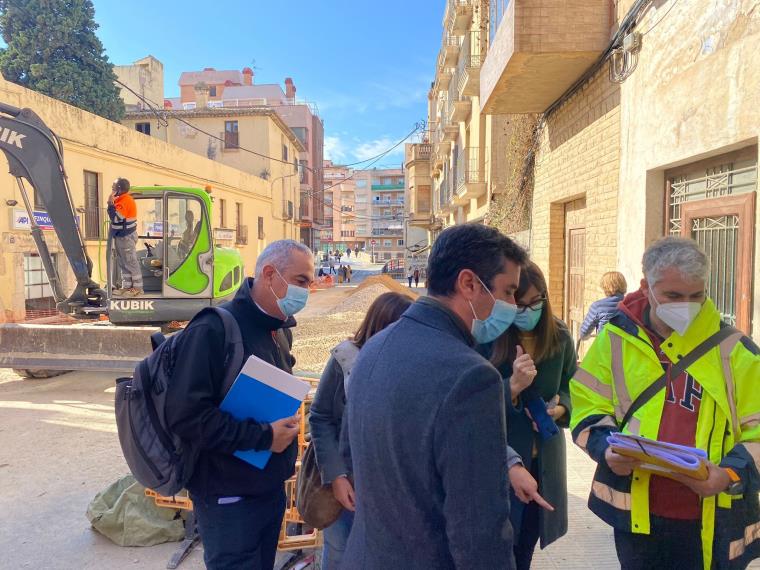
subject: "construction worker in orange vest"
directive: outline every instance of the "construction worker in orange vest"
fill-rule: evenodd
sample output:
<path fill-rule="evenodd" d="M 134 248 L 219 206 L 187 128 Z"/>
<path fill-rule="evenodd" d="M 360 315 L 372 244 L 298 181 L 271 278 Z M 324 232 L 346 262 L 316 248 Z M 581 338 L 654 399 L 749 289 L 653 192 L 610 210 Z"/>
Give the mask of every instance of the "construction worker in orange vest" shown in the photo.
<path fill-rule="evenodd" d="M 143 294 L 143 280 L 139 261 L 136 254 L 137 234 L 137 210 L 134 198 L 129 194 L 130 184 L 126 178 L 117 178 L 112 185 L 112 191 L 108 200 L 108 213 L 110 220 L 110 232 L 115 246 L 117 261 L 120 269 L 123 287 L 113 290 L 114 295 L 129 296 L 133 297 Z"/>

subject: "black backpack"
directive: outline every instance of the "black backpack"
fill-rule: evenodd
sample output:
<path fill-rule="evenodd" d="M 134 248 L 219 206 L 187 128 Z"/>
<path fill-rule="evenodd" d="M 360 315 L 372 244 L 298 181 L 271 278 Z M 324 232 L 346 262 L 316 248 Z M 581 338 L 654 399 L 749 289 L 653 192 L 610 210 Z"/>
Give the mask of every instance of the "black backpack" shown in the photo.
<path fill-rule="evenodd" d="M 116 379 L 115 409 L 119 440 L 124 456 L 133 475 L 138 482 L 164 496 L 172 496 L 184 488 L 191 477 L 199 454 L 199 449 L 172 433 L 167 423 L 165 411 L 167 393 L 176 355 L 175 345 L 183 330 L 167 338 L 159 332 L 150 337 L 154 351 L 137 365 L 132 377 Z M 193 320 L 206 313 L 213 312 L 221 318 L 224 326 L 225 353 L 222 395 L 225 395 L 234 382 L 244 362 L 244 350 L 240 328 L 233 315 L 223 307 L 210 307 L 199 312 Z"/>

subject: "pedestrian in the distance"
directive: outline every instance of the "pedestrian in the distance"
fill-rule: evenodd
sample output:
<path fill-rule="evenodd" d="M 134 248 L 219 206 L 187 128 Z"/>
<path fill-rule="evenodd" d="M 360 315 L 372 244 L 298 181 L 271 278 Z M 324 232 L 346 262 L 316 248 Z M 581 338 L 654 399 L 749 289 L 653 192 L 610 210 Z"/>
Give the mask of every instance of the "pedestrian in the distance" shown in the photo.
<path fill-rule="evenodd" d="M 412 286 L 413 281 L 414 277 L 414 270 L 412 266 L 410 266 L 407 271 L 407 275 L 408 285 L 410 289 Z"/>
<path fill-rule="evenodd" d="M 329 266 L 329 273 L 332 274 L 336 273 L 335 264 L 335 262 L 333 258 L 331 257 L 329 260 L 328 264 Z"/>
<path fill-rule="evenodd" d="M 419 284 L 420 275 L 420 271 L 418 267 L 415 267 L 413 275 L 415 288 L 418 288 Z"/>
<path fill-rule="evenodd" d="M 200 452 L 192 476 L 187 484 L 204 548 L 204 562 L 209 570 L 249 569 L 272 570 L 286 502 L 284 482 L 294 474 L 300 420 L 295 417 L 269 423 L 253 419 L 239 420 L 218 408 L 225 395 L 222 391 L 226 360 L 223 324 L 217 315 L 207 314 L 193 320 L 178 340 L 165 411 L 171 431 L 199 448 Z M 223 305 L 236 319 L 241 331 L 245 358 L 254 355 L 271 365 L 291 374 L 295 360 L 291 355 L 293 316 L 305 306 L 314 277 L 313 255 L 307 246 L 292 240 L 279 240 L 267 246 L 257 260 L 255 278 L 246 278 L 233 300 Z M 272 450 L 272 455 L 262 470 L 234 456 L 235 452 L 246 450 Z"/>
<path fill-rule="evenodd" d="M 351 250 L 349 247 L 346 251 L 347 260 L 348 259 L 350 259 L 351 255 Z"/>
<path fill-rule="evenodd" d="M 311 434 L 323 485 L 331 485 L 334 496 L 344 506 L 344 511 L 335 523 L 323 531 L 324 541 L 321 570 L 335 570 L 339 568 L 354 518 L 355 504 L 354 488 L 350 478 L 351 468 L 339 448 L 341 427 L 353 364 L 361 348 L 367 340 L 397 320 L 412 303 L 411 299 L 405 295 L 389 291 L 381 295 L 373 302 L 354 336 L 335 347 L 321 377 L 310 411 L 309 417 Z"/>
<path fill-rule="evenodd" d="M 352 269 L 350 265 L 347 265 L 346 268 L 347 273 L 346 278 L 347 278 L 347 282 L 350 283 L 352 279 Z"/>
<path fill-rule="evenodd" d="M 604 326 L 615 314 L 618 310 L 618 306 L 625 296 L 627 289 L 627 284 L 625 278 L 622 273 L 614 271 L 605 273 L 602 278 L 601 285 L 605 298 L 595 301 L 591 306 L 580 328 L 580 334 L 581 340 L 588 338 L 594 333 L 598 333 Z"/>
<path fill-rule="evenodd" d="M 357 246 L 355 246 L 354 250 L 355 258 L 358 258 L 359 251 L 359 247 Z"/>
<path fill-rule="evenodd" d="M 565 438 L 561 430 L 549 436 L 535 424 L 529 410 L 534 402 L 544 406 L 551 421 L 561 428 L 569 427 L 571 411 L 569 383 L 577 367 L 574 343 L 566 325 L 553 315 L 544 276 L 536 264 L 529 261 L 522 269 L 516 297 L 518 310 L 512 327 L 494 343 L 491 360 L 501 373 L 506 383 L 505 387 L 508 433 L 508 444 L 522 457 L 524 466 L 538 483 L 538 492 L 554 509 L 548 510 L 516 493 L 518 486 L 513 482 L 511 498 L 511 518 L 515 534 L 514 550 L 517 570 L 526 570 L 530 568 L 535 547 L 540 538 L 542 549 L 565 535 L 568 527 L 568 506 Z"/>
<path fill-rule="evenodd" d="M 117 261 L 121 275 L 122 287 L 114 290 L 113 295 L 133 296 L 143 295 L 143 279 L 140 265 L 136 251 L 136 245 L 138 240 L 137 227 L 137 207 L 134 199 L 130 194 L 130 182 L 124 178 L 117 178 L 112 185 L 112 191 L 108 199 L 108 213 L 110 220 L 110 231 L 113 239 Z"/>

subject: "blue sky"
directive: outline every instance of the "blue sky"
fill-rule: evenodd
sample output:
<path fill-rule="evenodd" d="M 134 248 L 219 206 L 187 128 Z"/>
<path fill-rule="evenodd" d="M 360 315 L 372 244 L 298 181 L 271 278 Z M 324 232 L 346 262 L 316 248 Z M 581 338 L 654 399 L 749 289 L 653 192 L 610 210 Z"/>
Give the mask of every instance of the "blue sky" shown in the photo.
<path fill-rule="evenodd" d="M 218 69 L 238 69 L 255 64 L 255 83 L 282 83 L 287 76 L 294 78 L 298 97 L 317 103 L 325 123 L 326 155 L 339 163 L 355 162 L 383 152 L 410 131 L 416 122 L 425 119 L 427 95 L 434 72 L 435 60 L 440 44 L 444 0 L 292 0 L 286 3 L 244 0 L 165 2 L 158 0 L 94 0 L 99 35 L 113 64 L 127 64 L 150 53 L 164 63 L 166 97 L 179 95 L 177 81 L 181 72 L 211 67 Z M 403 157 L 403 145 L 375 166 L 398 167 Z"/>

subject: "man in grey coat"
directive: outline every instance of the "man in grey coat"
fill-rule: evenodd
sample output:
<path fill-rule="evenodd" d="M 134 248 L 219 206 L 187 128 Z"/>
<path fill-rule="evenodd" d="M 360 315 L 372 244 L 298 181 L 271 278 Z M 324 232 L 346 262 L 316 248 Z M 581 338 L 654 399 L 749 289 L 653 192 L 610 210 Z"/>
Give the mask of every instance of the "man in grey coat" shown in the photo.
<path fill-rule="evenodd" d="M 434 244 L 428 264 L 429 296 L 419 300 L 395 323 L 366 342 L 352 371 L 351 396 L 348 400 L 346 423 L 356 491 L 356 514 L 342 567 L 369 570 L 404 569 L 514 569 L 513 534 L 509 520 L 508 467 L 503 384 L 498 371 L 473 348 L 475 344 L 489 342 L 505 331 L 515 316 L 514 297 L 526 252 L 495 229 L 472 223 L 446 229 Z M 533 487 L 531 496 L 539 499 Z"/>

